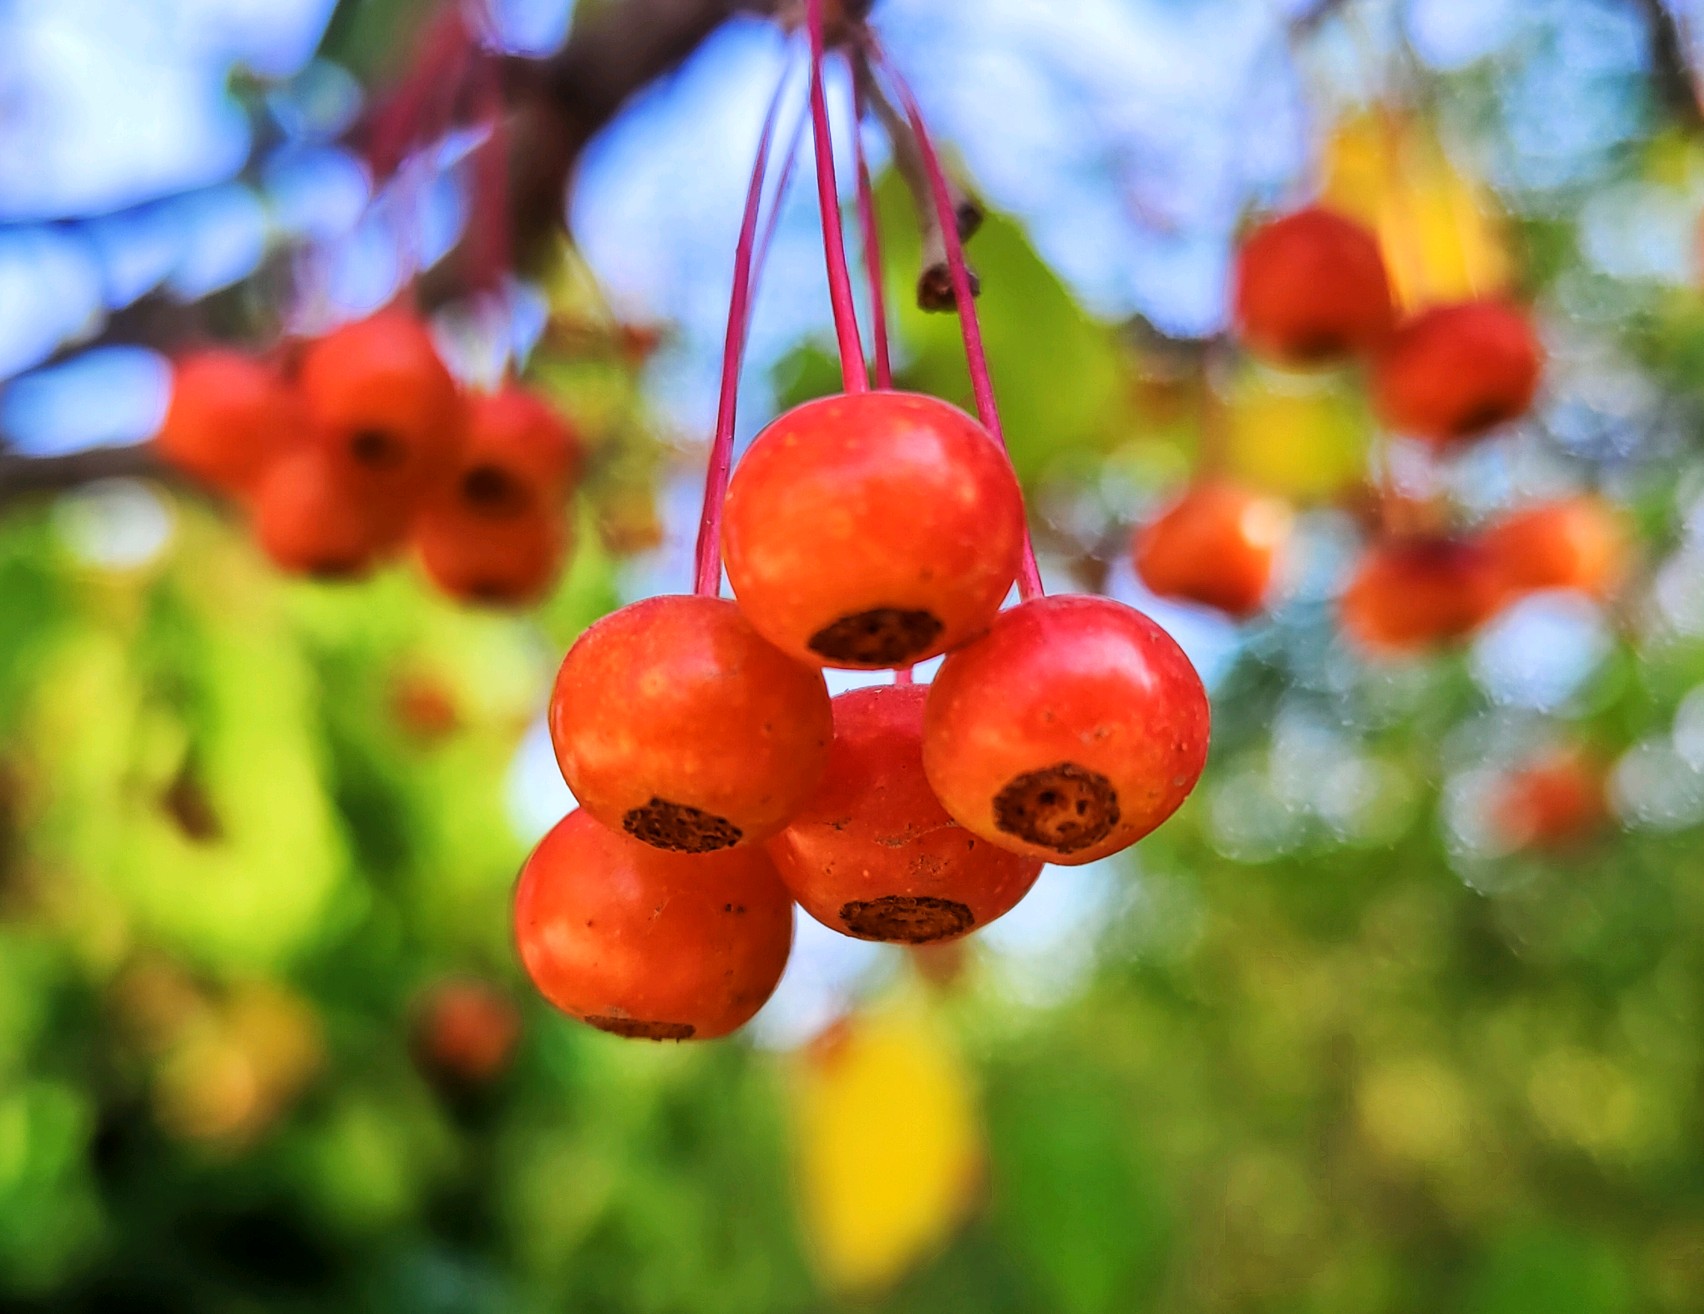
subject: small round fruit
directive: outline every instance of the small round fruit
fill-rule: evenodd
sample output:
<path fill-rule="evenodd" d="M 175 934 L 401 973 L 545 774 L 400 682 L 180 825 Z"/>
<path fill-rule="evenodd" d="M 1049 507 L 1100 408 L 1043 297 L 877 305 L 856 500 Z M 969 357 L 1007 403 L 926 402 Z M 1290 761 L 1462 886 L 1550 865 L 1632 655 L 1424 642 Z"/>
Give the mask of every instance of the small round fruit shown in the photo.
<path fill-rule="evenodd" d="M 695 853 L 760 842 L 782 829 L 816 788 L 824 768 L 833 731 L 831 705 L 820 670 L 797 663 L 762 638 L 728 599 L 688 595 L 651 598 L 625 607 L 595 623 L 572 645 L 559 670 L 550 706 L 550 733 L 564 778 L 579 804 L 606 825 L 660 848 Z"/>
<path fill-rule="evenodd" d="M 265 554 L 283 571 L 328 580 L 360 577 L 371 567 L 393 534 L 385 512 L 366 497 L 363 488 L 350 477 L 347 465 L 321 446 L 306 446 L 278 460 L 260 484 L 253 503 L 254 533 Z"/>
<path fill-rule="evenodd" d="M 448 472 L 461 439 L 464 420 L 460 395 L 424 324 L 404 311 L 386 310 L 364 320 L 341 326 L 309 345 L 302 357 L 299 375 L 300 389 L 322 439 L 364 476 L 371 494 L 399 498 L 412 498 Z"/>
<path fill-rule="evenodd" d="M 1251 616 L 1264 606 L 1278 554 L 1287 539 L 1293 516 L 1284 502 L 1219 479 L 1197 484 L 1133 537 L 1133 555 L 1136 571 L 1146 586 L 1158 596 L 1200 603 L 1240 618 Z"/>
<path fill-rule="evenodd" d="M 508 1067 L 521 1033 L 521 1015 L 512 998 L 495 986 L 476 979 L 452 979 L 436 983 L 423 995 L 417 1007 L 413 1043 L 415 1058 L 428 1075 L 455 1086 L 475 1087 L 494 1081 Z"/>
<path fill-rule="evenodd" d="M 748 1021 L 771 995 L 784 970 L 792 940 L 792 904 L 770 860 L 761 848 L 748 847 L 697 856 L 665 852 L 603 827 L 585 811 L 575 811 L 555 826 L 526 861 L 515 894 L 515 933 L 520 955 L 531 980 L 551 1004 L 593 1026 L 624 1036 L 656 1040 L 709 1039 L 727 1034 Z"/>
<path fill-rule="evenodd" d="M 931 791 L 923 771 L 921 746 L 927 685 L 887 685 L 844 693 L 833 700 L 834 737 L 822 785 L 791 823 L 767 847 L 793 898 L 818 921 L 841 933 L 863 939 L 918 944 L 945 942 L 984 926 L 1013 908 L 1039 877 L 1041 861 L 1011 853 L 974 836 L 955 823 Z"/>
<path fill-rule="evenodd" d="M 1534 401 L 1542 370 L 1542 350 L 1527 313 L 1500 301 L 1482 300 L 1439 306 L 1421 313 L 1400 327 L 1377 363 L 1373 381 L 1374 401 L 1382 422 L 1394 431 L 1427 440 L 1441 447 L 1473 440 L 1526 413 Z"/>
<path fill-rule="evenodd" d="M 1617 510 L 1596 497 L 1582 495 L 1528 506 L 1512 512 L 1490 525 L 1479 537 L 1510 594 L 1550 589 L 1571 589 L 1600 599 L 1612 596 L 1625 576 L 1629 547 L 1628 531 Z"/>
<path fill-rule="evenodd" d="M 784 652 L 817 665 L 872 669 L 906 665 L 946 651 L 985 630 L 1014 582 L 1024 539 L 1023 500 L 1008 458 L 974 419 L 939 399 L 906 393 L 872 392 L 813 400 L 783 415 L 759 435 L 733 474 L 724 517 L 723 555 L 735 595 L 753 626 Z"/>
<path fill-rule="evenodd" d="M 1084 864 L 1128 847 L 1166 820 L 1192 791 L 1206 761 L 1210 708 L 1199 675 L 1173 639 L 1148 617 L 1115 601 L 1099 597 L 1061 596 L 1031 600 L 1000 614 L 987 635 L 948 656 L 931 686 L 924 717 L 923 762 L 928 781 L 949 814 L 971 833 L 1020 854 L 1066 865 Z"/>
<path fill-rule="evenodd" d="M 518 606 L 536 602 L 548 594 L 560 574 L 569 532 L 561 511 L 540 505 L 516 514 L 496 518 L 471 512 L 458 504 L 431 504 L 416 520 L 413 538 L 426 574 L 442 592 L 461 601 L 496 606 Z"/>
<path fill-rule="evenodd" d="M 1368 547 L 1340 599 L 1342 628 L 1360 647 L 1378 656 L 1420 652 L 1467 636 L 1495 613 L 1504 597 L 1490 558 L 1477 542 L 1441 537 L 1416 537 L 1388 540 Z"/>
<path fill-rule="evenodd" d="M 1376 236 L 1363 225 L 1325 208 L 1310 207 L 1262 224 L 1242 244 L 1236 259 L 1234 302 L 1238 332 L 1252 351 L 1284 366 L 1327 365 L 1376 348 L 1394 328 L 1395 312 L 1388 277 Z"/>
<path fill-rule="evenodd" d="M 581 462 L 580 440 L 559 412 L 540 397 L 512 385 L 496 393 L 478 395 L 469 399 L 466 438 L 457 465 L 450 494 L 467 509 L 495 517 L 518 514 L 536 506 L 559 507 L 573 489 Z"/>
<path fill-rule="evenodd" d="M 1500 840 L 1509 848 L 1558 852 L 1577 847 L 1602 828 L 1609 816 L 1602 771 L 1580 753 L 1561 750 L 1504 773 L 1493 788 L 1490 817 Z"/>
<path fill-rule="evenodd" d="M 305 426 L 297 398 L 272 369 L 235 351 L 213 349 L 185 355 L 174 367 L 169 406 L 155 445 L 164 460 L 210 487 L 232 494 L 247 494 L 254 489 L 271 465 L 302 438 Z"/>

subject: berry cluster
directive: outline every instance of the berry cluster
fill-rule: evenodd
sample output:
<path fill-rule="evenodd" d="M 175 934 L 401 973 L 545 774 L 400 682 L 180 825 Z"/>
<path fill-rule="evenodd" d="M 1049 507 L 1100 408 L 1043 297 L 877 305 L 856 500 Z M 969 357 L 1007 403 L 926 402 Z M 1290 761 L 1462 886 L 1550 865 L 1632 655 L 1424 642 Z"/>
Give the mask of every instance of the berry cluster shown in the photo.
<path fill-rule="evenodd" d="M 464 393 L 445 367 L 424 324 L 407 312 L 390 310 L 336 329 L 300 349 L 288 370 L 225 348 L 186 354 L 175 367 L 170 406 L 155 443 L 163 460 L 246 508 L 258 544 L 281 570 L 322 579 L 354 579 L 410 543 L 431 581 L 453 599 L 512 606 L 541 598 L 556 579 L 570 542 L 566 506 L 579 477 L 582 445 L 556 409 L 517 384 L 489 393 Z"/>
<path fill-rule="evenodd" d="M 558 764 L 580 806 L 546 836 L 525 864 L 514 901 L 517 943 L 530 978 L 557 1008 L 609 1032 L 658 1040 L 722 1036 L 750 1019 L 777 984 L 790 953 L 793 902 L 831 929 L 863 939 L 923 945 L 956 939 L 1011 910 L 1047 863 L 1083 864 L 1123 850 L 1169 818 L 1194 787 L 1207 755 L 1209 708 L 1201 680 L 1178 645 L 1148 617 L 1104 597 L 1042 596 L 1027 535 L 1021 489 L 1001 442 L 949 191 L 906 86 L 889 70 L 926 166 L 977 391 L 979 419 L 935 398 L 891 389 L 878 319 L 876 389 L 870 390 L 849 291 L 822 88 L 822 4 L 812 0 L 812 99 L 825 247 L 847 391 L 797 406 L 761 431 L 731 476 L 732 403 L 751 277 L 752 239 L 774 111 L 763 136 L 736 262 L 723 396 L 699 542 L 697 592 L 642 600 L 592 625 L 566 653 L 548 717 Z M 896 671 L 895 682 L 830 697 L 822 668 Z M 945 655 L 932 685 L 912 684 L 911 665 Z M 867 216 L 867 175 L 860 158 L 861 209 Z M 724 566 L 735 600 L 717 596 Z M 880 285 L 867 232 L 864 261 Z M 1023 600 L 1001 610 L 1015 583 Z"/>
<path fill-rule="evenodd" d="M 1620 512 L 1597 497 L 1583 494 L 1519 507 L 1473 533 L 1396 535 L 1370 545 L 1352 574 L 1340 603 L 1344 631 L 1370 652 L 1397 654 L 1422 651 L 1439 643 L 1466 637 L 1512 602 L 1537 590 L 1568 589 L 1602 600 L 1612 595 L 1625 577 L 1631 539 Z"/>
<path fill-rule="evenodd" d="M 1364 361 L 1375 413 L 1389 431 L 1418 439 L 1439 456 L 1476 441 L 1530 409 L 1540 380 L 1543 356 L 1527 313 L 1506 301 L 1488 298 L 1431 306 L 1403 319 L 1397 311 L 1378 238 L 1360 223 L 1316 205 L 1265 222 L 1249 234 L 1236 255 L 1232 310 L 1238 338 L 1252 353 L 1282 368 L 1304 369 Z M 1605 503 L 1585 496 L 1523 508 L 1474 535 L 1444 531 L 1427 508 L 1407 507 L 1389 492 L 1383 496 L 1382 528 L 1353 570 L 1341 603 L 1343 630 L 1362 647 L 1375 652 L 1412 652 L 1466 636 L 1515 597 L 1538 589 L 1570 588 L 1603 597 L 1623 571 L 1625 537 L 1617 515 Z M 1156 594 L 1209 605 L 1241 619 L 1264 607 L 1292 518 L 1284 503 L 1206 468 L 1191 487 L 1133 537 L 1132 553 L 1139 578 Z"/>

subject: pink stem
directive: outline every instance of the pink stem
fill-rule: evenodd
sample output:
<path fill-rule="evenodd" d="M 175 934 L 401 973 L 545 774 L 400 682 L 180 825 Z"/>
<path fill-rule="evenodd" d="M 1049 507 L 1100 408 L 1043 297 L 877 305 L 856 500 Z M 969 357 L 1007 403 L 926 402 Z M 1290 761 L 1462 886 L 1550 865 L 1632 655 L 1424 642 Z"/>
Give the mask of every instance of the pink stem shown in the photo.
<path fill-rule="evenodd" d="M 893 684 L 904 686 L 914 684 L 914 669 L 911 665 L 895 669 Z"/>
<path fill-rule="evenodd" d="M 721 588 L 720 535 L 722 512 L 731 470 L 738 386 L 749 321 L 754 280 L 753 255 L 764 178 L 783 92 L 791 69 L 785 68 L 767 110 L 750 181 L 737 243 L 722 368 L 716 426 L 709 463 L 695 557 L 695 592 L 702 596 L 716 596 Z M 772 215 L 779 212 L 782 197 L 777 194 Z"/>
<path fill-rule="evenodd" d="M 854 139 L 857 176 L 857 206 L 873 323 L 873 339 L 876 389 L 891 390 L 893 386 L 886 311 L 882 254 L 873 198 L 873 191 L 862 129 L 863 112 L 862 95 L 855 92 L 855 112 Z"/>
<path fill-rule="evenodd" d="M 808 117 L 808 109 L 801 106 L 801 111 L 788 136 L 788 144 L 771 201 L 769 212 L 755 253 L 752 280 L 752 296 L 754 300 L 779 223 L 783 208 L 783 202 L 789 190 Z"/>
<path fill-rule="evenodd" d="M 911 90 L 878 45 L 872 43 L 871 51 L 897 93 L 915 135 L 937 211 L 953 288 L 978 415 L 982 424 L 1003 447 L 1007 444 L 1000 421 L 968 270 L 948 182 Z M 1020 597 L 1025 600 L 1043 596 L 1044 591 L 1027 527 L 1018 581 Z"/>
<path fill-rule="evenodd" d="M 868 391 L 869 383 L 857 321 L 847 261 L 823 81 L 824 49 L 823 20 L 823 0 L 807 0 L 807 22 L 811 54 L 810 99 L 815 149 L 817 183 L 825 259 L 844 388 L 848 394 Z"/>

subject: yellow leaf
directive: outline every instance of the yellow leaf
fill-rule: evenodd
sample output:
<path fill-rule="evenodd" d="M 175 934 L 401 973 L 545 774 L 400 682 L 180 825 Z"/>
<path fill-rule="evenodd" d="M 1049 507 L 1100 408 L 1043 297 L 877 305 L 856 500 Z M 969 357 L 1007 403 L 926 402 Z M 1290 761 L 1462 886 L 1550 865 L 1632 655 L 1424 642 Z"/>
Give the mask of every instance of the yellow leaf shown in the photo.
<path fill-rule="evenodd" d="M 1277 495 L 1297 500 L 1326 499 L 1363 478 L 1371 428 L 1362 403 L 1336 376 L 1281 373 L 1250 365 L 1234 380 L 1229 406 L 1228 461 L 1233 472 L 1246 482 Z"/>
<path fill-rule="evenodd" d="M 1510 262 L 1496 205 L 1487 189 L 1448 158 L 1429 125 L 1419 119 L 1381 108 L 1344 118 L 1329 140 L 1325 149 L 1323 203 L 1370 225 L 1378 234 L 1400 305 L 1408 311 L 1430 304 L 1501 293 L 1509 284 Z"/>
<path fill-rule="evenodd" d="M 903 1007 L 848 1019 L 798 1058 L 792 1092 L 801 1212 L 818 1268 L 829 1284 L 840 1289 L 870 1289 L 890 1283 L 943 1243 L 967 1215 L 980 1176 L 982 1133 L 976 1098 L 963 1060 L 950 1039 L 915 999 Z"/>

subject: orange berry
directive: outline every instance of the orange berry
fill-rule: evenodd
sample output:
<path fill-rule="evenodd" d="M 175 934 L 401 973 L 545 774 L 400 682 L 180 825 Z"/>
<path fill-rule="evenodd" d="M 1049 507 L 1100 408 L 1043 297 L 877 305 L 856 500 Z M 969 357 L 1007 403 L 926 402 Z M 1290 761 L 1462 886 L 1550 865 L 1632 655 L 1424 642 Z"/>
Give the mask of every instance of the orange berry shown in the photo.
<path fill-rule="evenodd" d="M 371 496 L 406 504 L 448 473 L 462 438 L 464 419 L 458 388 L 442 362 L 424 324 L 404 311 L 388 310 L 334 330 L 305 348 L 300 367 L 300 388 L 321 440 L 359 472 Z"/>
<path fill-rule="evenodd" d="M 1403 323 L 1377 363 L 1373 383 L 1375 404 L 1382 421 L 1394 431 L 1427 440 L 1440 447 L 1473 440 L 1529 411 L 1542 373 L 1543 353 L 1527 312 L 1499 301 L 1481 300 L 1434 307 Z"/>
<path fill-rule="evenodd" d="M 276 463 L 259 486 L 253 509 L 255 535 L 261 547 L 281 570 L 328 580 L 358 577 L 368 570 L 394 536 L 394 528 L 383 508 L 376 506 L 349 474 L 347 465 L 325 448 L 314 444 L 291 453 Z"/>
<path fill-rule="evenodd" d="M 1508 592 L 1519 593 L 1550 589 L 1572 589 L 1600 599 L 1612 595 L 1624 577 L 1629 553 L 1629 534 L 1620 514 L 1609 504 L 1593 496 L 1584 495 L 1530 505 L 1516 510 L 1489 525 L 1480 537 Z"/>
<path fill-rule="evenodd" d="M 274 461 L 298 442 L 305 430 L 299 401 L 289 387 L 267 366 L 233 350 L 212 349 L 186 355 L 175 364 L 169 408 L 154 443 L 163 459 L 208 486 L 234 495 L 251 493 Z"/>
<path fill-rule="evenodd" d="M 1289 508 L 1279 500 L 1222 480 L 1211 480 L 1193 486 L 1154 520 L 1136 532 L 1133 539 L 1134 566 L 1145 585 L 1157 595 L 1205 604 L 1240 618 L 1255 614 L 1264 606 L 1278 554 L 1288 536 L 1292 518 Z"/>
<path fill-rule="evenodd" d="M 513 607 L 535 602 L 547 595 L 557 579 L 568 547 L 569 529 L 560 510 L 537 505 L 499 518 L 474 512 L 457 503 L 434 503 L 419 515 L 414 527 L 414 542 L 427 575 L 445 594 L 465 602 Z"/>
<path fill-rule="evenodd" d="M 1375 543 L 1365 551 L 1342 597 L 1339 610 L 1345 632 L 1362 647 L 1376 654 L 1396 654 L 1420 651 L 1467 636 L 1495 612 L 1502 598 L 1497 575 L 1488 555 L 1477 542 L 1439 537 L 1414 537 Z"/>
<path fill-rule="evenodd" d="M 1250 233 L 1238 252 L 1234 276 L 1235 314 L 1239 333 L 1252 351 L 1287 366 L 1325 365 L 1376 348 L 1394 327 L 1395 312 L 1387 274 L 1376 236 L 1360 224 L 1327 209 L 1312 207 L 1267 222 Z"/>

